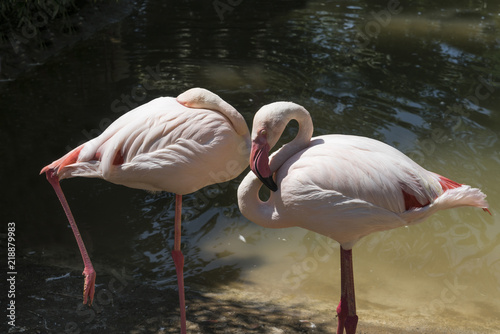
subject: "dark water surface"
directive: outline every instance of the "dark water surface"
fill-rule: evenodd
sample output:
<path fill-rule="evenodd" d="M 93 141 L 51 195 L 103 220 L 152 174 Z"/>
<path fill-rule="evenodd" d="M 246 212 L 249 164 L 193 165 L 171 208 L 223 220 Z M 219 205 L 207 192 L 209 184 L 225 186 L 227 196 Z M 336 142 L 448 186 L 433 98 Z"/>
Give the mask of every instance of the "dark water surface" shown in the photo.
<path fill-rule="evenodd" d="M 316 135 L 332 133 L 357 134 L 381 140 L 400 149 L 428 169 L 483 190 L 488 196 L 492 217 L 477 209 L 465 208 L 439 213 L 421 225 L 371 235 L 360 242 L 354 250 L 359 315 L 366 321 L 378 323 L 391 316 L 395 326 L 409 322 L 453 326 L 486 333 L 500 330 L 500 227 L 497 204 L 500 200 L 500 1 L 447 1 L 443 2 L 415 1 L 410 4 L 388 1 L 234 1 L 232 6 L 216 9 L 211 1 L 201 6 L 196 2 L 138 1 L 134 14 L 55 56 L 12 81 L 0 82 L 2 158 L 2 221 L 15 221 L 20 241 L 18 252 L 40 257 L 42 262 L 80 268 L 81 260 L 62 209 L 45 178 L 37 175 L 42 167 L 83 142 L 95 136 L 126 111 L 159 96 L 175 96 L 194 85 L 209 88 L 238 109 L 250 125 L 254 114 L 263 104 L 287 99 L 303 105 L 312 113 Z M 243 219 L 236 204 L 236 189 L 242 177 L 184 197 L 183 250 L 186 257 L 186 285 L 199 285 L 207 290 L 246 283 L 265 297 L 293 302 L 308 296 L 307 308 L 335 308 L 339 295 L 338 246 L 314 234 L 299 229 L 265 230 Z M 152 194 L 90 179 L 65 180 L 62 185 L 97 269 L 112 267 L 167 289 L 175 285 L 175 269 L 169 253 L 173 245 L 174 196 L 167 193 Z M 278 145 L 289 141 L 297 131 L 291 126 Z"/>

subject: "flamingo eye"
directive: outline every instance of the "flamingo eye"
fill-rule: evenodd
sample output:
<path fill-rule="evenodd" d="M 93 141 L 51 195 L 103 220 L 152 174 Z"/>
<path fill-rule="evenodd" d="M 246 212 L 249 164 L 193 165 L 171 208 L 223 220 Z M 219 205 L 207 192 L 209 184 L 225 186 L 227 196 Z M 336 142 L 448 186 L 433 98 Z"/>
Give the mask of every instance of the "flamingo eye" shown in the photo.
<path fill-rule="evenodd" d="M 267 130 L 264 129 L 260 131 L 260 135 L 265 136 L 267 136 Z"/>

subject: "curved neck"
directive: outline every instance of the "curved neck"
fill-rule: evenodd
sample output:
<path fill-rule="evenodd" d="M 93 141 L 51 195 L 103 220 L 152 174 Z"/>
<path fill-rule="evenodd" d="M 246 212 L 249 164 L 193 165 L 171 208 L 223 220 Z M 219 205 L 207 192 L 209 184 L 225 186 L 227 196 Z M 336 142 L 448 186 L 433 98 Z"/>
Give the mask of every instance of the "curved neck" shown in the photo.
<path fill-rule="evenodd" d="M 295 120 L 298 122 L 299 128 L 298 132 L 295 138 L 271 155 L 269 165 L 272 172 L 277 171 L 283 164 L 287 160 L 296 153 L 307 147 L 309 145 L 313 132 L 313 125 L 311 117 L 308 111 L 304 108 L 296 104 L 293 109 L 288 109 L 288 111 L 285 115 L 283 127 L 281 130 L 280 137 L 286 126 L 291 120 Z"/>
<path fill-rule="evenodd" d="M 238 199 L 238 203 L 241 213 L 249 220 L 261 226 L 269 228 L 279 227 L 273 224 L 274 211 L 274 207 L 269 201 L 265 202 L 261 201 L 259 197 L 259 191 L 263 184 L 255 175 L 251 170 L 239 185 L 237 195 Z"/>
<path fill-rule="evenodd" d="M 232 106 L 230 104 L 219 98 L 218 103 L 213 107 L 217 107 L 214 109 L 220 112 L 229 119 L 233 126 L 235 130 L 239 135 L 244 136 L 250 138 L 249 130 L 245 120 L 243 116 Z"/>
<path fill-rule="evenodd" d="M 287 124 L 294 119 L 299 123 L 299 130 L 295 138 L 271 156 L 269 166 L 272 172 L 278 170 L 283 164 L 287 160 L 296 153 L 305 148 L 309 145 L 313 131 L 313 126 L 311 118 L 307 110 L 296 104 L 288 102 L 278 102 L 264 107 L 255 115 L 253 129 L 254 135 L 267 123 L 267 129 L 274 129 L 273 135 L 269 137 L 269 146 L 273 147 L 281 136 Z M 259 197 L 259 191 L 263 184 L 253 171 L 250 171 L 243 180 L 238 189 L 238 203 L 240 210 L 244 216 L 255 223 L 268 228 L 281 228 L 293 225 L 288 216 L 283 218 L 283 212 L 280 213 L 281 190 L 279 188 L 277 192 L 271 192 L 269 199 L 265 202 L 261 201 Z"/>
<path fill-rule="evenodd" d="M 247 161 L 250 154 L 251 141 L 249 129 L 243 116 L 232 106 L 228 103 L 221 99 L 221 98 L 217 96 L 216 103 L 212 106 L 216 107 L 215 111 L 216 110 L 223 114 L 231 123 L 237 134 L 241 136 L 244 140 L 241 144 L 238 149 L 238 154 L 242 154 L 246 157 Z"/>
<path fill-rule="evenodd" d="M 202 88 L 193 88 L 179 95 L 176 99 L 178 102 L 187 107 L 194 108 L 201 108 L 213 110 L 219 112 L 229 119 L 237 133 L 244 137 L 249 137 L 249 130 L 245 120 L 241 114 L 232 106 L 217 95 L 212 92 Z"/>

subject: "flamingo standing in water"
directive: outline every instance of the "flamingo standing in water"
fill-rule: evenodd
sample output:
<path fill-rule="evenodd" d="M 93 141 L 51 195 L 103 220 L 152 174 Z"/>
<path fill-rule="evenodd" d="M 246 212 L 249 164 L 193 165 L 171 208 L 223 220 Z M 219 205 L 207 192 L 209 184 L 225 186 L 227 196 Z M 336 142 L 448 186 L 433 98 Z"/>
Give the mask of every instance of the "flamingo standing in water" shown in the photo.
<path fill-rule="evenodd" d="M 250 164 L 251 170 L 238 187 L 238 204 L 243 215 L 259 225 L 270 228 L 280 228 L 298 226 L 325 235 L 339 242 L 341 246 L 341 300 L 337 308 L 338 320 L 337 334 L 355 334 L 358 320 L 356 313 L 352 258 L 352 248 L 359 239 L 373 232 L 419 223 L 436 211 L 461 206 L 476 206 L 488 211 L 485 196 L 479 189 L 457 183 L 423 168 L 396 149 L 379 141 L 363 137 L 344 135 L 328 135 L 311 138 L 313 131 L 313 124 L 307 109 L 290 102 L 277 102 L 262 107 L 256 114 L 253 122 Z M 299 131 L 295 138 L 269 157 L 269 151 L 276 144 L 287 124 L 293 118 L 299 123 Z M 258 193 L 263 183 L 272 191 L 267 202 L 260 201 Z"/>
<path fill-rule="evenodd" d="M 59 184 L 60 180 L 77 176 L 95 178 L 101 178 L 113 183 L 135 188 L 153 191 L 168 191 L 176 194 L 175 219 L 175 240 L 172 255 L 175 265 L 178 283 L 181 317 L 181 332 L 186 334 L 186 323 L 183 272 L 184 259 L 181 250 L 181 223 L 182 195 L 194 192 L 206 186 L 227 181 L 236 177 L 248 166 L 250 143 L 249 130 L 243 117 L 232 106 L 210 91 L 194 87 L 175 98 L 169 97 L 158 98 L 123 115 L 114 122 L 99 136 L 83 144 L 42 169 L 55 191 L 65 211 L 77 241 L 85 266 L 83 273 L 85 277 L 83 303 L 91 305 L 93 299 L 96 274 L 66 200 Z"/>

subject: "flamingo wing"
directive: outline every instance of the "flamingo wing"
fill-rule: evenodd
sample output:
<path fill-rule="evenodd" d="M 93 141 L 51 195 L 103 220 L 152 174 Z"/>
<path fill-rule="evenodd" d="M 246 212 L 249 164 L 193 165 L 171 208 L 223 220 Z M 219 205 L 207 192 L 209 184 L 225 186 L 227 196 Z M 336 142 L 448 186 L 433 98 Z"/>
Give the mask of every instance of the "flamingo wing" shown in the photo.
<path fill-rule="evenodd" d="M 312 138 L 310 146 L 291 157 L 280 169 L 278 178 L 282 178 L 282 188 L 294 179 L 299 179 L 322 190 L 333 190 L 353 199 L 359 199 L 396 213 L 401 213 L 413 207 L 421 207 L 427 205 L 443 192 L 437 174 L 428 172 L 399 151 L 388 145 L 375 140 L 363 137 L 339 135 L 329 135 Z"/>
<path fill-rule="evenodd" d="M 328 236 L 338 241 L 346 249 L 350 249 L 354 243 L 362 237 L 374 232 L 399 227 L 420 221 L 439 209 L 457 206 L 456 198 L 444 201 L 450 195 L 442 196 L 445 192 L 463 194 L 462 198 L 470 199 L 473 189 L 462 185 L 426 170 L 397 150 L 384 143 L 364 137 L 337 135 L 327 135 L 313 138 L 309 146 L 288 159 L 277 172 L 276 177 L 279 189 L 275 194 L 271 194 L 279 217 L 300 226 Z M 482 196 L 478 201 L 477 206 L 484 205 L 484 195 L 479 192 Z M 474 205 L 466 202 L 457 205 Z"/>

